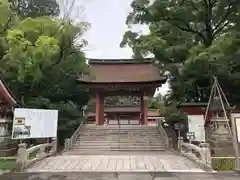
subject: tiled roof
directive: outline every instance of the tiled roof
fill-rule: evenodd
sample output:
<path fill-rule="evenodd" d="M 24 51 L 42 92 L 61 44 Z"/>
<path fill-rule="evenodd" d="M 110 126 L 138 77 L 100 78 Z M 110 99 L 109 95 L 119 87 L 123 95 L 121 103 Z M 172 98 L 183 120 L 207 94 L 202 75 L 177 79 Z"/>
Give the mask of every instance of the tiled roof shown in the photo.
<path fill-rule="evenodd" d="M 16 100 L 14 99 L 10 91 L 6 88 L 3 78 L 0 76 L 0 95 L 2 95 L 6 102 L 7 101 L 9 103 L 13 104 L 17 104 Z"/>
<path fill-rule="evenodd" d="M 80 82 L 101 83 L 110 83 L 139 82 L 158 82 L 160 81 L 164 83 L 165 82 L 165 78 L 160 76 L 160 72 L 158 67 L 155 66 L 152 62 L 153 61 L 141 61 L 137 62 L 128 60 L 126 61 L 117 61 L 112 60 L 112 63 L 109 59 L 106 63 L 106 61 L 98 61 L 94 60 L 96 61 L 91 61 L 89 62 L 90 70 L 90 76 L 86 75 L 83 76 L 78 79 Z"/>

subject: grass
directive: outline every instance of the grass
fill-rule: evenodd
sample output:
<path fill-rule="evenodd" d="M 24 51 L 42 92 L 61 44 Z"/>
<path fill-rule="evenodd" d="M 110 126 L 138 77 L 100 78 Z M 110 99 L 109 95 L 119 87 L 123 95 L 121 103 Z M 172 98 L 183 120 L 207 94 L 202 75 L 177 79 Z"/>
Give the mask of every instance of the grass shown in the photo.
<path fill-rule="evenodd" d="M 236 166 L 236 160 L 233 158 L 225 158 L 221 159 L 223 158 L 219 159 L 221 158 L 217 159 L 219 158 L 216 158 L 212 159 L 212 168 L 216 171 L 230 171 L 235 170 Z"/>
<path fill-rule="evenodd" d="M 15 168 L 16 163 L 16 159 L 0 159 L 0 170 L 10 170 Z"/>

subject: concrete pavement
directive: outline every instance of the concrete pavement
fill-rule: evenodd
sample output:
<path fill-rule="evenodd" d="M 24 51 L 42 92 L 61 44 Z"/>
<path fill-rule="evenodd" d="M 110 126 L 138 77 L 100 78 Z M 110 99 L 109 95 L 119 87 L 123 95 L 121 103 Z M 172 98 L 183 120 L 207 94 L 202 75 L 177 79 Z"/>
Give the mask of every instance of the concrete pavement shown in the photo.
<path fill-rule="evenodd" d="M 26 170 L 28 172 L 90 172 L 180 172 L 205 172 L 200 167 L 188 159 L 182 156 L 179 156 L 172 152 L 164 152 L 160 154 L 150 155 L 89 155 L 64 155 L 60 156 L 50 157 L 39 162 L 35 164 L 31 167 Z"/>

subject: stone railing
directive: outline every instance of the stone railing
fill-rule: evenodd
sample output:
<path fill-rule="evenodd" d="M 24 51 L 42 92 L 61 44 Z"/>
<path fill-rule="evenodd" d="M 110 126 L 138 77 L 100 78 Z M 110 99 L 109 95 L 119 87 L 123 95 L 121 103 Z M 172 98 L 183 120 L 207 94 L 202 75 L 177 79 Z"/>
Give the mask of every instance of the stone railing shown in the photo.
<path fill-rule="evenodd" d="M 161 123 L 163 122 L 159 120 L 157 124 L 157 127 L 159 132 L 161 136 L 163 141 L 164 141 L 166 149 L 167 148 L 169 148 L 169 140 L 168 136 Z"/>
<path fill-rule="evenodd" d="M 69 150 L 72 149 L 73 144 L 75 143 L 80 133 L 83 129 L 84 128 L 85 118 L 81 123 L 77 129 L 73 134 L 71 137 L 72 138 L 65 139 L 64 148 L 64 152 Z"/>
<path fill-rule="evenodd" d="M 16 163 L 17 165 L 16 170 L 21 172 L 25 170 L 24 169 L 41 160 L 47 157 L 55 155 L 57 152 L 57 138 L 53 138 L 51 143 L 47 143 L 41 144 L 31 147 L 27 149 L 27 145 L 25 143 L 19 144 L 19 148 L 18 150 Z"/>
<path fill-rule="evenodd" d="M 209 148 L 209 144 L 207 143 L 200 143 L 200 145 L 198 146 L 193 144 L 187 143 L 182 143 L 184 142 L 180 143 L 180 150 L 181 154 L 188 158 L 192 160 L 204 168 L 207 168 L 212 169 L 211 157 L 211 153 Z"/>

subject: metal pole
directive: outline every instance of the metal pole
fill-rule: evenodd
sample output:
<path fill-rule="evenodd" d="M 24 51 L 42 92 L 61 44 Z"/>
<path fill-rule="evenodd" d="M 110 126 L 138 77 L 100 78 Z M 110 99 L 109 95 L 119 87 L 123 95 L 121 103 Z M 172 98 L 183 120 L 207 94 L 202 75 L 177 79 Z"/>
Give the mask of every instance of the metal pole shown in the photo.
<path fill-rule="evenodd" d="M 239 155 L 238 140 L 237 133 L 236 122 L 236 118 L 233 118 L 231 115 L 230 120 L 231 118 L 232 129 L 233 145 L 235 153 L 236 161 L 236 170 L 240 170 L 240 164 Z"/>

